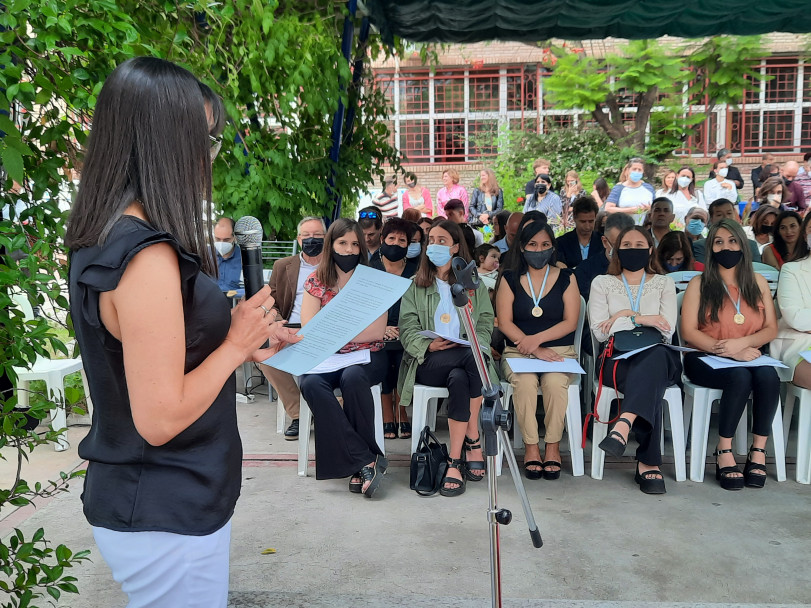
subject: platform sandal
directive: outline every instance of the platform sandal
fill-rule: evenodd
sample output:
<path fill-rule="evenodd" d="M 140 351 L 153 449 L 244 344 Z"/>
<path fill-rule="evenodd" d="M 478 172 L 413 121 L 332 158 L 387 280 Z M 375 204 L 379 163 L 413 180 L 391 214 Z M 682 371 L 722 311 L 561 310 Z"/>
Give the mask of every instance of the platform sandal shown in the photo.
<path fill-rule="evenodd" d="M 442 480 L 440 491 L 441 496 L 452 497 L 459 496 L 465 492 L 466 486 L 466 469 L 464 459 L 450 459 L 448 469 L 454 468 L 458 470 L 461 476 L 461 480 L 447 475 Z M 445 484 L 455 484 L 448 489 Z"/>
<path fill-rule="evenodd" d="M 369 485 L 362 492 L 366 497 L 371 498 L 379 487 L 381 479 L 385 472 L 388 465 L 387 459 L 383 456 L 377 455 L 374 463 L 363 467 L 360 472 L 361 484 L 361 488 L 369 481 Z"/>
<path fill-rule="evenodd" d="M 480 438 L 472 439 L 466 436 L 464 442 L 464 448 L 466 468 L 466 474 L 469 481 L 477 482 L 483 480 L 486 474 L 479 475 L 472 473 L 472 470 L 486 470 L 486 465 L 485 461 L 472 461 L 467 459 L 466 453 L 481 448 Z"/>
<path fill-rule="evenodd" d="M 361 493 L 363 483 L 362 478 L 360 472 L 356 472 L 350 477 L 349 484 L 349 491 L 353 493 Z"/>
<path fill-rule="evenodd" d="M 644 493 L 653 495 L 666 494 L 666 489 L 664 479 L 661 470 L 657 469 L 653 469 L 643 472 L 639 472 L 639 462 L 637 465 L 634 480 L 640 486 L 640 490 Z"/>
<path fill-rule="evenodd" d="M 716 458 L 716 480 L 718 480 L 721 487 L 726 490 L 735 491 L 743 489 L 744 485 L 744 476 L 731 476 L 736 473 L 741 474 L 741 470 L 736 466 L 719 467 L 718 462 L 718 456 L 727 453 L 732 453 L 731 449 L 720 450 L 716 448 L 714 455 Z"/>
<path fill-rule="evenodd" d="M 629 426 L 629 436 L 633 423 L 624 417 L 620 417 L 614 427 L 600 443 L 598 447 L 608 454 L 617 457 L 619 457 L 623 455 L 627 445 L 627 440 L 623 440 L 622 435 L 616 429 L 616 424 L 623 422 Z"/>
<path fill-rule="evenodd" d="M 765 464 L 761 464 L 753 462 L 750 457 L 753 451 L 763 453 L 766 457 L 766 450 L 751 446 L 748 454 L 743 473 L 744 482 L 746 487 L 755 488 L 763 488 L 765 484 L 767 470 Z"/>
<path fill-rule="evenodd" d="M 397 428 L 397 424 L 394 422 L 384 422 L 383 425 L 384 439 L 394 439 L 398 437 Z"/>

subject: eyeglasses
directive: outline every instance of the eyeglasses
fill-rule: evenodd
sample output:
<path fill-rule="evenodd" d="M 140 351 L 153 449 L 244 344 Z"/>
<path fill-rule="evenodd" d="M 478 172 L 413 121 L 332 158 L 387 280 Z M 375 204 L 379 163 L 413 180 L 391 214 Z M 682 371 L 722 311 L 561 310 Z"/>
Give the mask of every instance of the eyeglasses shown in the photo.
<path fill-rule="evenodd" d="M 210 144 L 210 157 L 212 162 L 215 160 L 221 148 L 223 140 L 222 136 L 214 136 L 209 134 Z"/>
<path fill-rule="evenodd" d="M 359 218 L 362 219 L 377 219 L 380 217 L 378 213 L 374 211 L 363 211 L 359 213 Z"/>

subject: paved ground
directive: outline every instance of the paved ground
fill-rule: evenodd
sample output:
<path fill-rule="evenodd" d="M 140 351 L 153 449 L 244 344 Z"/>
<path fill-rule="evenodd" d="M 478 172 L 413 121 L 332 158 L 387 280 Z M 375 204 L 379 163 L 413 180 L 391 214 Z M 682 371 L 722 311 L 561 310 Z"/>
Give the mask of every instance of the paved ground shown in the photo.
<path fill-rule="evenodd" d="M 501 529 L 502 571 L 505 607 L 811 605 L 811 488 L 793 482 L 793 459 L 788 466 L 789 482 L 776 483 L 772 466 L 765 491 L 724 492 L 715 482 L 710 467 L 704 484 L 673 481 L 673 465 L 664 465 L 669 493 L 658 498 L 641 494 L 633 482 L 632 459 L 609 460 L 603 481 L 572 477 L 567 460 L 561 480 L 525 482 L 545 544 L 541 549 L 532 548 L 522 510 L 508 472 L 499 479 L 499 505 L 513 510 L 514 523 Z M 486 482 L 469 484 L 466 494 L 456 499 L 418 497 L 408 489 L 407 440 L 387 441 L 387 449 L 402 466 L 392 466 L 374 500 L 348 493 L 345 481 L 320 481 L 296 476 L 295 442 L 285 442 L 275 431 L 275 404 L 260 396 L 255 403 L 238 406 L 246 454 L 242 494 L 233 521 L 230 606 L 246 608 L 348 606 L 389 607 L 412 606 L 484 607 L 490 605 Z M 0 535 L 17 526 L 29 533 L 42 525 L 54 542 L 93 550 L 93 561 L 77 569 L 81 594 L 57 605 L 78 608 L 113 608 L 127 603 L 94 547 L 90 530 L 82 516 L 78 487 L 28 512 L 7 513 L 0 523 Z M 87 428 L 70 428 L 71 450 L 58 454 L 46 449 L 34 454 L 25 476 L 31 482 L 80 465 L 74 447 Z M 0 480 L 6 480 L 10 469 L 5 462 L 0 467 Z M 267 548 L 276 548 L 276 554 L 262 555 Z M 439 431 L 448 432 L 443 419 Z"/>

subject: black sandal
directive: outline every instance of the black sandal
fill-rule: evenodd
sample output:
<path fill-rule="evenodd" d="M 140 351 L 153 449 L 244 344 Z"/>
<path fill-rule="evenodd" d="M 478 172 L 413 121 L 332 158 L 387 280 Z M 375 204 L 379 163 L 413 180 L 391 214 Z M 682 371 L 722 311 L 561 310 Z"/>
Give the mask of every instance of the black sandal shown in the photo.
<path fill-rule="evenodd" d="M 397 438 L 397 424 L 394 422 L 384 422 L 383 427 L 384 439 L 392 439 Z"/>
<path fill-rule="evenodd" d="M 525 475 L 527 479 L 533 480 L 537 480 L 542 479 L 544 474 L 543 467 L 543 462 L 535 460 L 529 461 L 524 461 Z M 535 466 L 542 467 L 538 470 L 530 470 L 528 467 L 530 466 Z"/>
<path fill-rule="evenodd" d="M 614 427 L 600 443 L 598 447 L 608 454 L 616 457 L 620 457 L 623 455 L 627 445 L 627 440 L 624 441 L 622 436 L 616 429 L 616 424 L 623 422 L 629 426 L 629 435 L 633 423 L 624 417 L 620 417 Z"/>
<path fill-rule="evenodd" d="M 635 482 L 640 485 L 640 490 L 644 493 L 653 495 L 666 493 L 665 482 L 662 474 L 659 469 L 652 469 L 640 474 L 639 469 L 639 462 L 636 467 Z"/>
<path fill-rule="evenodd" d="M 361 493 L 363 483 L 362 478 L 360 472 L 356 472 L 350 477 L 349 484 L 349 491 L 353 493 Z"/>
<path fill-rule="evenodd" d="M 412 427 L 410 422 L 400 422 L 399 429 L 399 437 L 406 439 L 412 437 Z"/>
<path fill-rule="evenodd" d="M 560 462 L 553 460 L 550 460 L 543 462 L 543 478 L 546 480 L 555 480 L 559 478 L 561 473 L 562 466 Z M 557 466 L 558 468 L 556 471 L 546 470 L 547 466 Z"/>
<path fill-rule="evenodd" d="M 732 453 L 732 449 L 728 449 L 722 450 L 716 449 L 714 455 L 716 458 L 716 478 L 719 482 L 721 487 L 726 490 L 735 491 L 743 489 L 745 481 L 743 476 L 731 476 L 736 473 L 740 475 L 741 470 L 736 466 L 719 467 L 717 457 L 722 454 L 728 453 Z"/>
<path fill-rule="evenodd" d="M 370 466 L 365 466 L 360 470 L 361 488 L 368 482 L 370 482 L 365 491 L 361 490 L 366 497 L 371 498 L 379 486 L 382 477 L 385 473 L 388 465 L 388 461 L 384 456 L 376 456 L 374 464 Z"/>
<path fill-rule="evenodd" d="M 763 488 L 765 485 L 767 470 L 765 464 L 761 464 L 753 462 L 750 457 L 752 451 L 764 453 L 764 458 L 767 454 L 765 449 L 757 448 L 750 446 L 750 453 L 748 454 L 743 473 L 745 486 L 752 488 Z"/>
<path fill-rule="evenodd" d="M 448 466 L 448 470 L 455 468 L 461 473 L 461 479 L 450 477 L 447 475 L 443 478 L 440 490 L 440 495 L 448 497 L 453 497 L 458 496 L 464 493 L 466 488 L 466 468 L 464 460 L 460 458 L 461 459 L 451 459 Z M 454 487 L 446 488 L 446 483 L 455 484 Z"/>
<path fill-rule="evenodd" d="M 486 470 L 486 465 L 485 461 L 471 461 L 466 459 L 466 453 L 481 448 L 480 442 L 480 438 L 471 439 L 466 436 L 464 442 L 464 460 L 466 464 L 465 468 L 468 481 L 478 482 L 485 478 L 485 474 L 479 475 L 472 473 L 472 470 Z"/>

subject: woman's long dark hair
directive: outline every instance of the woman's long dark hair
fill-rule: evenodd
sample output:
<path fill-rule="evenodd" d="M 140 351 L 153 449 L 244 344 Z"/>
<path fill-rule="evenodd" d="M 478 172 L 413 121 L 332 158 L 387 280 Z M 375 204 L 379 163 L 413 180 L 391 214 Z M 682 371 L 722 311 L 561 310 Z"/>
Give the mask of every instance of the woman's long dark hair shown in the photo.
<path fill-rule="evenodd" d="M 808 248 L 804 233 L 800 234 L 792 252 L 788 252 L 788 245 L 785 241 L 780 233 L 780 226 L 784 220 L 791 218 L 795 219 L 801 228 L 803 224 L 803 219 L 796 211 L 783 211 L 779 216 L 774 225 L 773 240 L 772 244 L 780 255 L 784 262 L 786 262 L 805 257 L 808 253 Z"/>
<path fill-rule="evenodd" d="M 752 254 L 747 242 L 747 238 L 740 224 L 734 220 L 723 219 L 711 225 L 706 240 L 705 268 L 701 276 L 698 318 L 699 327 L 705 325 L 708 319 L 712 322 L 718 322 L 718 314 L 728 296 L 724 287 L 724 283 L 720 275 L 719 266 L 713 254 L 713 241 L 719 229 L 725 229 L 733 235 L 738 241 L 743 257 L 735 269 L 735 276 L 742 300 L 753 309 L 757 309 L 762 299 L 762 293 L 757 283 L 752 263 Z"/>
<path fill-rule="evenodd" d="M 645 237 L 649 245 L 651 253 L 644 270 L 646 274 L 663 274 L 662 270 L 657 262 L 656 251 L 653 240 L 649 232 L 642 227 L 635 225 L 622 230 L 619 234 L 616 240 L 613 254 L 607 270 L 606 274 L 615 276 L 619 276 L 623 270 L 617 251 L 620 247 L 623 237 L 628 233 L 632 231 L 637 231 Z"/>
<path fill-rule="evenodd" d="M 429 230 L 427 236 L 430 236 L 430 232 L 437 228 L 441 228 L 448 232 L 452 239 L 453 243 L 459 245 L 459 249 L 454 257 L 459 256 L 467 262 L 471 261 L 470 254 L 462 231 L 458 224 L 452 221 L 445 219 L 441 219 L 433 224 Z M 430 260 L 427 256 L 427 240 L 426 245 L 423 249 L 420 260 L 420 265 L 414 277 L 414 282 L 420 287 L 426 288 L 433 284 L 437 274 L 437 268 Z M 451 285 L 456 282 L 454 273 L 450 271 L 447 281 Z"/>
<path fill-rule="evenodd" d="M 681 251 L 684 255 L 684 259 L 681 270 L 690 271 L 694 269 L 694 258 L 691 244 L 684 232 L 678 231 L 671 231 L 662 238 L 656 251 L 656 257 L 660 266 L 665 273 L 669 272 L 666 265 L 668 259 L 674 256 L 677 252 Z"/>
<path fill-rule="evenodd" d="M 691 174 L 692 180 L 688 187 L 688 190 L 691 196 L 691 197 L 695 197 L 695 188 L 696 182 L 695 177 L 695 173 L 692 167 L 686 166 L 682 166 L 677 172 L 672 186 L 669 192 L 672 194 L 674 194 L 679 191 L 678 178 L 681 171 L 685 170 L 689 170 Z"/>
<path fill-rule="evenodd" d="M 360 251 L 359 265 L 368 265 L 368 254 L 363 233 L 359 225 L 354 219 L 346 218 L 339 218 L 332 223 L 326 233 L 323 248 L 322 258 L 316 270 L 316 279 L 328 287 L 333 288 L 337 285 L 338 276 L 336 265 L 332 258 L 335 241 L 349 232 L 353 232 L 358 240 Z"/>
<path fill-rule="evenodd" d="M 209 130 L 202 92 L 198 80 L 188 71 L 168 61 L 150 57 L 137 57 L 120 64 L 108 77 L 99 94 L 78 192 L 67 227 L 66 246 L 72 250 L 103 244 L 113 226 L 129 206 L 137 201 L 142 205 L 149 222 L 154 228 L 172 234 L 184 249 L 199 256 L 203 270 L 212 277 L 217 275 L 216 263 L 209 252 L 213 249 L 209 218 L 203 216 L 204 201 L 211 201 L 211 171 Z"/>
<path fill-rule="evenodd" d="M 523 251 L 528 243 L 532 240 L 537 233 L 542 231 L 546 233 L 552 244 L 552 248 L 554 252 L 549 262 L 549 266 L 555 266 L 557 262 L 557 245 L 554 232 L 545 219 L 543 220 L 535 220 L 525 225 L 517 236 L 516 240 L 519 246 L 519 255 L 514 262 L 508 269 L 514 271 L 516 277 L 519 277 L 528 271 L 528 264 L 523 254 Z"/>

